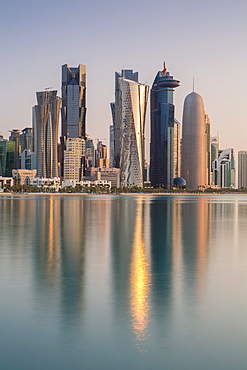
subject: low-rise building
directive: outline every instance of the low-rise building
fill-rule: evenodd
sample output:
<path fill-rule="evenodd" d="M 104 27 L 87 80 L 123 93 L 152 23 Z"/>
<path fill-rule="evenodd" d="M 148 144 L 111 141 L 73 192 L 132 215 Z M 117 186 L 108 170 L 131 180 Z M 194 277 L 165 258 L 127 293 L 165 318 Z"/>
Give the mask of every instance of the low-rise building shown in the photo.
<path fill-rule="evenodd" d="M 16 169 L 12 170 L 12 174 L 14 182 L 14 184 L 25 185 L 31 185 L 36 175 L 37 171 L 36 169 L 32 170 L 20 169 L 14 170 Z"/>

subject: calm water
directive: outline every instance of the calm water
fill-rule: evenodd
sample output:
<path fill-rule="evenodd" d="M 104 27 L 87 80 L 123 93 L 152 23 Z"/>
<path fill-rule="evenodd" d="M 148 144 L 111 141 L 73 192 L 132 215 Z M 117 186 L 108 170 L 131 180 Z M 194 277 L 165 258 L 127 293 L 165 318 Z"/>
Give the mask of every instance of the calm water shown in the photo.
<path fill-rule="evenodd" d="M 182 370 L 247 369 L 247 196 L 126 196 L 10 196 L 0 196 L 0 366 L 2 370 L 73 369 L 114 369 L 169 369 Z"/>

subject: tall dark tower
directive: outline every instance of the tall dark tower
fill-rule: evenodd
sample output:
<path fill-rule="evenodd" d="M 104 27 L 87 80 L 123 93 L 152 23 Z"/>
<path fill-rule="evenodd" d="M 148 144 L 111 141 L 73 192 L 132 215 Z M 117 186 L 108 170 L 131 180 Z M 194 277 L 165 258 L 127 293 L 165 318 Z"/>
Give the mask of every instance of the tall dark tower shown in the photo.
<path fill-rule="evenodd" d="M 77 138 L 86 139 L 86 66 L 81 64 L 77 67 L 70 67 L 66 64 L 62 66 L 62 106 L 61 110 L 62 122 L 61 153 L 61 174 L 63 177 L 64 155 L 64 151 L 66 148 L 66 144 L 67 138 Z"/>
<path fill-rule="evenodd" d="M 62 66 L 62 106 L 61 110 L 62 114 L 62 136 L 66 138 L 81 138 L 85 139 L 86 133 L 85 121 L 86 115 L 86 66 L 81 64 L 77 67 L 70 67 L 66 64 Z"/>
<path fill-rule="evenodd" d="M 173 184 L 174 164 L 174 113 L 173 96 L 174 88 L 179 86 L 180 81 L 174 79 L 167 71 L 164 62 L 164 69 L 158 72 L 153 83 L 151 91 L 151 133 L 150 156 L 150 177 L 151 185 L 155 187 L 157 186 L 161 186 L 165 188 L 171 188 Z"/>

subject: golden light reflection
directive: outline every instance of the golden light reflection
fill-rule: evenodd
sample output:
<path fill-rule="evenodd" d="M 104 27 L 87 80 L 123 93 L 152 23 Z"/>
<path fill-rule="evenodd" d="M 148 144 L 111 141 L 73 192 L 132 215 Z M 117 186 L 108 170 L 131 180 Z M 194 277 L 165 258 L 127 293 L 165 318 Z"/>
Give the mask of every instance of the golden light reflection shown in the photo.
<path fill-rule="evenodd" d="M 54 199 L 52 196 L 49 200 L 49 214 L 48 233 L 48 267 L 51 268 L 54 264 Z"/>
<path fill-rule="evenodd" d="M 140 199 L 140 204 L 137 204 L 135 228 L 134 234 L 133 247 L 130 282 L 130 293 L 131 297 L 130 302 L 130 313 L 132 317 L 132 325 L 133 331 L 136 336 L 137 346 L 140 351 L 143 351 L 140 344 L 148 338 L 148 327 L 150 311 L 149 293 L 151 276 L 149 270 L 149 264 L 146 251 L 143 230 L 144 227 L 143 222 L 143 204 Z"/>

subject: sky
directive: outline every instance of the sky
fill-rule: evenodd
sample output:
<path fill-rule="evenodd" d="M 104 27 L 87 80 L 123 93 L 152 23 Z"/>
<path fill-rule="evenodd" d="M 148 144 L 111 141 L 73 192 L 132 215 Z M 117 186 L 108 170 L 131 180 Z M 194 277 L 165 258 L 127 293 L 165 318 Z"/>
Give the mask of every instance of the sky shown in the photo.
<path fill-rule="evenodd" d="M 219 132 L 220 148 L 232 147 L 236 150 L 247 150 L 247 93 L 246 89 L 247 75 L 247 50 L 246 46 L 247 30 L 247 2 L 240 0 L 233 1 L 223 0 L 151 0 L 127 0 L 120 2 L 109 0 L 72 1 L 56 0 L 0 0 L 0 48 L 1 52 L 0 65 L 0 130 L 8 138 L 8 131 L 14 128 L 22 129 L 31 125 L 32 119 L 31 114 L 32 106 L 36 104 L 36 92 L 52 86 L 61 97 L 61 65 L 66 63 L 70 66 L 85 64 L 87 68 L 87 113 L 86 132 L 94 139 L 109 139 L 109 126 L 112 122 L 109 103 L 114 100 L 114 73 L 123 69 L 132 69 L 139 72 L 139 82 L 146 83 L 151 86 L 157 71 L 162 70 L 164 60 L 168 70 L 180 83 L 174 94 L 175 116 L 181 123 L 184 98 L 192 91 L 193 77 L 195 81 L 195 91 L 203 97 L 206 112 L 211 120 L 211 134 L 215 136 Z M 148 151 L 150 121 L 148 109 L 146 120 L 146 146 Z"/>

